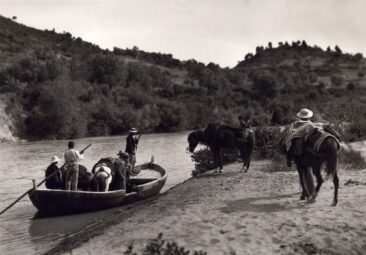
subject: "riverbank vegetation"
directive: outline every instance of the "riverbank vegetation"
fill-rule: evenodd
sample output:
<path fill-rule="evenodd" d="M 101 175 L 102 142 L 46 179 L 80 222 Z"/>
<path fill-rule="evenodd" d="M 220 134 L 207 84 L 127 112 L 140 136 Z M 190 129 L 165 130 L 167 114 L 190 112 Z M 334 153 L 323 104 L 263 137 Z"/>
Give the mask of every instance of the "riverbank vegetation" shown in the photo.
<path fill-rule="evenodd" d="M 150 241 L 145 247 L 145 248 L 142 253 L 138 253 L 134 251 L 134 247 L 133 244 L 129 244 L 128 249 L 122 254 L 129 255 L 137 255 L 141 254 L 146 255 L 191 255 L 189 254 L 196 255 L 207 255 L 207 253 L 203 251 L 193 251 L 191 254 L 191 251 L 182 246 L 180 246 L 174 241 L 170 241 L 170 242 L 163 239 L 163 234 L 159 233 L 158 237 Z"/>
<path fill-rule="evenodd" d="M 42 31 L 24 26 L 4 17 L 0 17 L 0 56 L 2 60 L 0 64 L 0 93 L 7 95 L 9 99 L 8 113 L 14 118 L 16 135 L 28 139 L 54 139 L 123 134 L 132 126 L 138 127 L 142 132 L 169 132 L 202 128 L 209 122 L 221 122 L 235 125 L 239 114 L 251 120 L 253 126 L 281 125 L 289 122 L 300 108 L 306 107 L 315 111 L 316 120 L 334 123 L 346 134 L 345 139 L 351 141 L 365 138 L 366 122 L 362 120 L 366 113 L 366 62 L 361 54 L 345 54 L 337 47 L 324 50 L 315 45 L 311 47 L 306 41 L 286 42 L 279 42 L 277 48 L 271 42 L 265 47 L 261 46 L 257 47 L 254 54 L 249 53 L 233 68 L 223 68 L 213 63 L 205 64 L 192 60 L 181 61 L 168 54 L 143 52 L 136 47 L 129 49 L 115 48 L 111 50 L 104 50 L 93 44 L 74 37 L 69 32 L 58 33 L 53 30 Z"/>

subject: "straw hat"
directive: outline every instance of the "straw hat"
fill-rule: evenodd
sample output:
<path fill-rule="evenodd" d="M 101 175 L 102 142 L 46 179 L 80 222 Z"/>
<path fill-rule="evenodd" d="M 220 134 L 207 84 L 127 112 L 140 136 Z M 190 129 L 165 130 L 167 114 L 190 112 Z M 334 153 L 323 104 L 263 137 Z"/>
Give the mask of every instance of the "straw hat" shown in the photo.
<path fill-rule="evenodd" d="M 59 162 L 61 160 L 56 156 L 52 156 L 51 161 L 51 163 Z"/>
<path fill-rule="evenodd" d="M 298 112 L 296 116 L 299 118 L 304 119 L 308 119 L 312 117 L 313 116 L 313 112 L 311 110 L 304 108 L 302 109 Z"/>
<path fill-rule="evenodd" d="M 132 128 L 128 131 L 131 133 L 137 133 L 138 132 L 136 128 Z"/>

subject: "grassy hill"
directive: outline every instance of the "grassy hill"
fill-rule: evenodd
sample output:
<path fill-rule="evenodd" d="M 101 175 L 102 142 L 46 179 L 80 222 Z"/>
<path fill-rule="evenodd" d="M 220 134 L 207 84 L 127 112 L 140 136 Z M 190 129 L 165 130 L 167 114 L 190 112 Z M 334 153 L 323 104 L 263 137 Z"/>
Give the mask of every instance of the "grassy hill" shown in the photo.
<path fill-rule="evenodd" d="M 9 19 L 0 16 L 0 93 L 6 95 L 9 103 L 7 112 L 14 118 L 17 136 L 30 139 L 49 138 L 69 138 L 93 135 L 111 135 L 125 133 L 131 126 L 135 126 L 145 132 L 165 132 L 201 128 L 211 121 L 220 121 L 235 125 L 238 114 L 251 119 L 253 125 L 286 124 L 300 108 L 307 107 L 314 110 L 318 119 L 342 123 L 355 123 L 356 136 L 364 136 L 361 124 L 365 115 L 366 91 L 366 62 L 361 54 L 351 55 L 342 53 L 338 46 L 333 50 L 323 50 L 315 46 L 308 46 L 306 42 L 280 43 L 278 47 L 257 47 L 255 54 L 248 54 L 234 69 L 223 68 L 213 63 L 206 65 L 193 60 L 181 61 L 169 54 L 151 53 L 145 52 L 135 47 L 131 49 L 116 48 L 112 51 L 104 50 L 93 44 L 74 37 L 69 33 L 57 33 L 53 31 L 42 31 L 19 24 Z"/>

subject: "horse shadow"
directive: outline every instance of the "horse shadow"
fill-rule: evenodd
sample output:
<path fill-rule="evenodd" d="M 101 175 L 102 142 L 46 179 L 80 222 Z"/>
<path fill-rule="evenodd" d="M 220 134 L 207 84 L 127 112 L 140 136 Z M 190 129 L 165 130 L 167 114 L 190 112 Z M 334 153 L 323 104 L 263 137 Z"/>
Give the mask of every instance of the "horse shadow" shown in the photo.
<path fill-rule="evenodd" d="M 287 204 L 277 200 L 281 199 L 294 197 L 300 193 L 294 193 L 292 194 L 281 195 L 269 197 L 254 197 L 236 200 L 227 202 L 226 206 L 221 208 L 221 212 L 228 214 L 238 212 L 252 212 L 267 213 L 271 213 L 278 212 L 286 210 L 286 211 L 296 209 L 304 206 L 297 203 L 296 205 L 292 204 Z M 276 200 L 272 203 L 271 200 Z"/>
<path fill-rule="evenodd" d="M 229 177 L 233 176 L 237 176 L 240 174 L 236 172 L 230 172 L 218 173 L 214 173 L 215 170 L 214 169 L 212 170 L 208 170 L 193 177 L 196 179 L 211 178 L 217 178 L 222 176 Z"/>

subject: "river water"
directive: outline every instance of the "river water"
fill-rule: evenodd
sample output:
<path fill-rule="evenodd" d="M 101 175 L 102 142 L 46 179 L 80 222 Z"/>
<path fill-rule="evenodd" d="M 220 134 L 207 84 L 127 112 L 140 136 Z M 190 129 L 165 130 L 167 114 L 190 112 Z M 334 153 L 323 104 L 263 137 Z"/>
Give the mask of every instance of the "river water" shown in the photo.
<path fill-rule="evenodd" d="M 85 214 L 40 219 L 34 218 L 36 211 L 27 196 L 11 208 L 0 217 L 0 254 L 41 254 L 52 248 L 64 238 L 79 232 L 102 220 L 123 207 Z M 52 156 L 56 155 L 61 158 L 68 141 L 63 140 L 55 141 L 23 142 L 5 144 L 1 144 L 0 151 L 0 197 L 0 210 L 6 207 L 27 190 L 32 187 L 32 178 L 41 181 L 44 177 L 44 170 L 48 165 Z M 137 164 L 148 162 L 153 154 L 156 163 L 164 167 L 168 173 L 168 178 L 162 192 L 179 183 L 189 178 L 194 165 L 186 151 L 187 143 L 187 132 L 170 134 L 151 134 L 142 136 L 138 147 Z M 101 157 L 115 156 L 119 150 L 124 150 L 126 136 L 116 136 L 114 137 L 105 137 L 87 138 L 75 140 L 76 148 L 81 149 L 90 143 L 94 144 L 85 152 L 85 157 L 82 162 L 89 170 Z"/>

